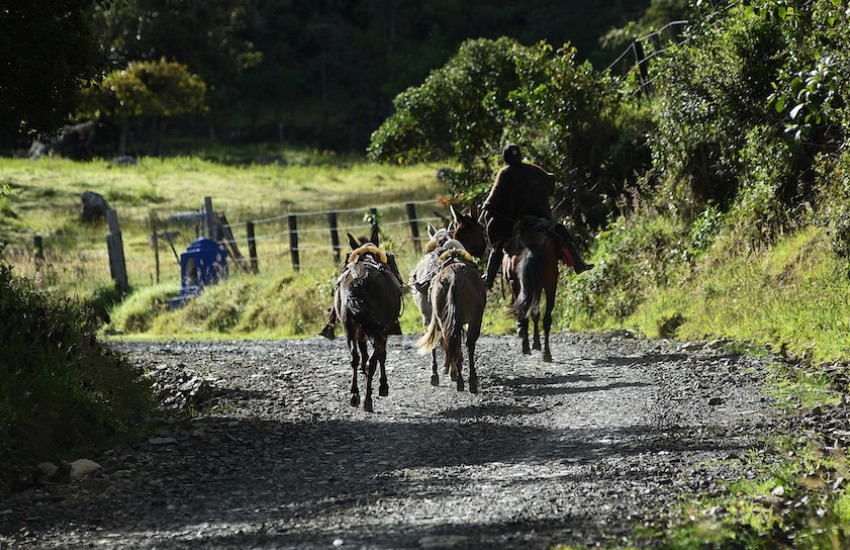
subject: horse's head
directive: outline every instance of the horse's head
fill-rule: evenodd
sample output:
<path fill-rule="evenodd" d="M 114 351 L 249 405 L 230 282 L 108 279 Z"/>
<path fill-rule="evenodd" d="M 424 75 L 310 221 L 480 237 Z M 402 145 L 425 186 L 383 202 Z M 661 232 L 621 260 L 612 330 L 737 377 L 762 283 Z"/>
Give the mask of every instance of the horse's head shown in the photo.
<path fill-rule="evenodd" d="M 425 246 L 425 252 L 427 253 L 431 252 L 437 248 L 443 246 L 448 239 L 452 238 L 448 230 L 443 228 L 437 230 L 432 224 L 428 223 L 427 230 L 429 237 L 429 241 Z"/>
<path fill-rule="evenodd" d="M 449 205 L 453 218 L 449 230 L 453 238 L 462 243 L 467 251 L 475 257 L 482 258 L 485 256 L 487 247 L 487 240 L 484 226 L 477 220 L 477 208 L 473 206 L 468 215 L 456 209 L 453 205 Z"/>

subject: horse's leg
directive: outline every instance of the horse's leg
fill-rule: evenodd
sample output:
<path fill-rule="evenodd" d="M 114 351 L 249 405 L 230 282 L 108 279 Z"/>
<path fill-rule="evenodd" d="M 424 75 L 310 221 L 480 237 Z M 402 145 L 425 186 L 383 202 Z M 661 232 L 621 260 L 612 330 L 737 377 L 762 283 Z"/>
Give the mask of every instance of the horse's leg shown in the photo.
<path fill-rule="evenodd" d="M 557 280 L 557 272 L 553 281 L 545 287 L 546 301 L 546 306 L 543 319 L 544 336 L 543 359 L 544 362 L 552 362 L 553 358 L 550 350 L 549 339 L 552 322 L 552 312 L 554 308 Z"/>
<path fill-rule="evenodd" d="M 444 365 L 443 374 L 450 374 L 450 378 L 453 382 L 457 380 L 457 373 L 452 362 L 453 346 L 451 340 L 442 340 L 442 350 L 444 354 Z"/>
<path fill-rule="evenodd" d="M 364 338 L 364 340 L 358 342 L 360 353 L 361 361 L 360 370 L 364 375 L 368 375 L 367 365 L 367 361 L 369 356 L 368 351 L 367 342 Z"/>
<path fill-rule="evenodd" d="M 366 377 L 366 392 L 363 405 L 366 412 L 373 412 L 372 389 L 372 382 L 378 360 L 378 344 L 373 342 L 373 351 L 371 356 L 368 361 L 368 369 Z"/>
<path fill-rule="evenodd" d="M 431 354 L 432 352 L 432 367 L 431 386 L 439 386 L 439 376 L 437 372 L 437 355 L 436 348 L 433 348 Z"/>
<path fill-rule="evenodd" d="M 380 347 L 376 347 L 376 352 L 378 353 L 378 357 L 380 372 L 379 396 L 383 397 L 388 396 L 388 382 L 385 365 L 386 357 L 386 339 L 382 339 L 380 343 Z"/>
<path fill-rule="evenodd" d="M 444 359 L 443 374 L 450 374 L 450 379 L 456 382 L 457 378 L 456 370 L 453 369 L 452 360 L 452 351 L 451 342 L 442 341 L 442 348 Z"/>
<path fill-rule="evenodd" d="M 452 370 L 453 376 L 456 381 L 457 391 L 463 391 L 465 386 L 464 380 L 462 374 L 462 364 L 463 360 L 462 345 L 462 331 L 458 330 L 451 340 Z"/>
<path fill-rule="evenodd" d="M 522 346 L 522 353 L 527 355 L 531 354 L 531 349 L 529 344 L 528 329 L 529 320 L 525 314 L 518 314 L 517 324 L 516 322 L 518 336 L 521 338 Z"/>
<path fill-rule="evenodd" d="M 470 323 L 467 333 L 466 345 L 467 349 L 469 365 L 469 392 L 475 394 L 478 392 L 478 379 L 474 359 L 475 349 L 477 340 L 480 334 L 480 320 L 476 323 Z"/>
<path fill-rule="evenodd" d="M 351 358 L 352 378 L 350 394 L 350 405 L 353 407 L 357 407 L 360 402 L 359 390 L 357 384 L 358 370 L 360 366 L 360 357 L 358 353 L 358 342 L 354 341 L 349 337 L 348 342 Z"/>
<path fill-rule="evenodd" d="M 535 300 L 532 306 L 531 315 L 533 326 L 532 350 L 541 350 L 541 344 L 539 330 L 540 308 L 540 304 L 539 300 Z"/>

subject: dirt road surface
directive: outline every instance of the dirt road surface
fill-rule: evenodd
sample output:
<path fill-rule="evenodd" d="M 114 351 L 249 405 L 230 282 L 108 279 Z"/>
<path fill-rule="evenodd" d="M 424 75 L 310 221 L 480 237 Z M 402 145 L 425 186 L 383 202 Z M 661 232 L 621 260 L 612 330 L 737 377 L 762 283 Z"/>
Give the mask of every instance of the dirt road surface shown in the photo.
<path fill-rule="evenodd" d="M 722 344 L 680 344 L 610 335 L 559 334 L 553 337 L 554 363 L 542 363 L 539 352 L 523 357 L 515 337 L 483 336 L 478 345 L 479 394 L 459 393 L 445 375 L 437 388 L 430 385 L 430 358 L 416 353 L 416 336 L 391 337 L 388 360 L 389 396 L 376 398 L 372 415 L 348 405 L 350 373 L 344 340 L 309 339 L 285 341 L 206 343 L 112 343 L 150 371 L 161 397 L 175 406 L 192 399 L 201 410 L 190 417 L 176 412 L 149 439 L 90 458 L 102 467 L 84 478 L 27 489 L 0 502 L 0 548 L 375 548 L 545 548 L 558 543 L 583 546 L 616 541 L 689 494 L 720 491 L 722 481 L 733 475 L 727 460 L 751 449 L 775 423 L 771 400 L 759 391 L 764 367 L 757 360 L 728 352 Z"/>

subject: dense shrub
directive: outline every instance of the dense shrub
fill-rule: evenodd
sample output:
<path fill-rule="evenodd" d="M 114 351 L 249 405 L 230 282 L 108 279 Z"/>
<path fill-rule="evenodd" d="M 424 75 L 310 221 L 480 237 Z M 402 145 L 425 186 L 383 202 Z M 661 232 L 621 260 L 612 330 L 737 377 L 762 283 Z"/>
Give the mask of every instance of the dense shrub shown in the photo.
<path fill-rule="evenodd" d="M 697 202 L 694 208 L 684 210 L 692 215 L 701 211 L 703 205 L 712 202 L 726 209 L 735 198 L 738 190 L 741 167 L 739 152 L 746 144 L 747 135 L 755 124 L 779 124 L 780 116 L 768 107 L 770 85 L 779 69 L 784 45 L 775 21 L 754 17 L 729 17 L 718 21 L 704 17 L 695 21 L 690 31 L 691 38 L 658 63 L 657 69 L 663 77 L 656 86 L 657 94 L 653 110 L 658 129 L 651 140 L 654 164 L 662 180 L 687 181 L 691 195 Z"/>
<path fill-rule="evenodd" d="M 440 160 L 457 160 L 462 168 L 461 178 L 455 182 L 460 189 L 474 185 L 491 178 L 490 156 L 500 148 L 506 113 L 509 108 L 509 94 L 519 86 L 518 58 L 530 56 L 532 52 L 507 37 L 494 40 L 479 39 L 466 41 L 444 67 L 432 72 L 422 85 L 410 88 L 398 95 L 393 102 L 395 112 L 373 134 L 369 151 L 370 157 L 376 160 L 403 163 Z"/>
<path fill-rule="evenodd" d="M 130 366 L 122 358 L 100 344 L 95 335 L 101 319 L 93 306 L 54 297 L 37 290 L 27 281 L 13 276 L 11 268 L 0 259 L 0 363 L 0 462 L 5 466 L 0 477 L 0 490 L 8 480 L 13 469 L 8 465 L 33 460 L 54 459 L 61 453 L 77 447 L 95 446 L 109 439 L 132 433 L 149 412 L 151 402 L 148 389 L 141 372 Z"/>
<path fill-rule="evenodd" d="M 617 85 L 587 64 L 576 64 L 575 50 L 567 45 L 557 50 L 544 42 L 528 47 L 506 38 L 496 40 L 473 40 L 466 42 L 445 66 L 433 72 L 421 86 L 410 88 L 394 99 L 395 112 L 372 136 L 370 155 L 380 161 L 402 162 L 449 160 L 458 162 L 460 167 L 451 180 L 456 192 L 472 199 L 484 192 L 501 164 L 500 155 L 504 143 L 515 142 L 522 146 L 527 159 L 555 173 L 559 182 L 557 201 L 561 206 L 559 214 L 572 216 L 575 223 L 598 226 L 604 223 L 626 180 L 632 178 L 650 159 L 645 145 L 645 126 L 638 124 L 621 129 L 618 120 L 638 122 L 647 120 L 638 109 L 618 119 Z"/>

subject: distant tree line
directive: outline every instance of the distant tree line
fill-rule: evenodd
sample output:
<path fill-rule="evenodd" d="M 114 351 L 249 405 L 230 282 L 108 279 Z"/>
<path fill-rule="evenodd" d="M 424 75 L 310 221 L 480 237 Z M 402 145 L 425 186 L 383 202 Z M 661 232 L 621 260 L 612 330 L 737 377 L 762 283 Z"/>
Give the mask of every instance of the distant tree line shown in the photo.
<path fill-rule="evenodd" d="M 601 65 L 618 52 L 600 49 L 600 36 L 642 16 L 650 1 L 601 0 L 593 3 L 579 0 L 532 0 L 525 2 L 501 0 L 437 0 L 426 2 L 397 2 L 393 0 L 319 0 L 312 2 L 289 0 L 208 0 L 202 3 L 179 0 L 95 0 L 73 3 L 50 0 L 37 3 L 12 0 L 0 13 L 0 54 L 19 70 L 12 72 L 14 89 L 0 82 L 0 104 L 34 104 L 58 118 L 67 118 L 79 96 L 73 88 L 80 78 L 98 84 L 97 75 L 117 74 L 134 62 L 172 61 L 184 65 L 189 74 L 198 76 L 206 85 L 205 112 L 171 125 L 191 136 L 206 136 L 226 142 L 281 141 L 342 150 L 364 151 L 370 135 L 392 111 L 392 98 L 446 63 L 466 39 L 510 37 L 527 46 L 544 40 L 556 47 L 570 41 L 579 60 L 590 59 Z M 51 124 L 36 117 L 17 117 L 17 112 L 3 112 L 5 146 L 24 118 L 23 130 L 46 130 Z M 41 97 L 36 75 L 73 76 L 64 87 L 50 87 L 51 97 Z M 45 66 L 44 51 L 61 52 Z"/>

